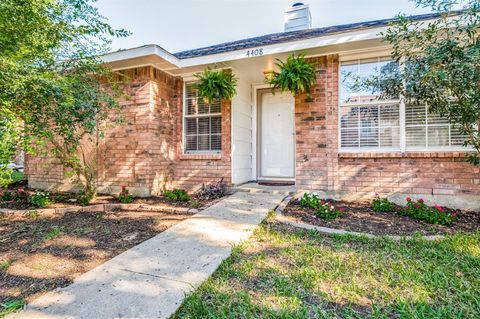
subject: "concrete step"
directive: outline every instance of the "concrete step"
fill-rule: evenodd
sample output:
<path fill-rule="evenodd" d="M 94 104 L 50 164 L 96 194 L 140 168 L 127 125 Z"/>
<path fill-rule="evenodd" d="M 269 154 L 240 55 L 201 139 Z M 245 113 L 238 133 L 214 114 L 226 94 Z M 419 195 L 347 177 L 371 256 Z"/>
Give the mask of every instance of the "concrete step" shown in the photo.
<path fill-rule="evenodd" d="M 295 186 L 270 186 L 260 185 L 257 183 L 246 183 L 248 184 L 244 184 L 233 187 L 233 190 L 239 192 L 262 193 L 275 194 L 287 196 L 293 194 L 297 191 Z"/>

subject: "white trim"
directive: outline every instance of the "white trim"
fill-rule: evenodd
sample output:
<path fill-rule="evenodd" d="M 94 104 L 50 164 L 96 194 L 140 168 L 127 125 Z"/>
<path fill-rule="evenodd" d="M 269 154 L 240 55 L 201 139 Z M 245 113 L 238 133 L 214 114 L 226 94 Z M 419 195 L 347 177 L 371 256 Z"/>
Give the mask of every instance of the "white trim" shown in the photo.
<path fill-rule="evenodd" d="M 99 57 L 105 63 L 110 63 L 123 60 L 138 58 L 151 55 L 156 55 L 164 60 L 177 66 L 181 63 L 179 59 L 164 49 L 157 45 L 147 45 L 135 48 L 129 49 L 108 53 Z"/>
<path fill-rule="evenodd" d="M 258 90 L 271 88 L 270 84 L 262 83 L 258 83 L 256 84 L 252 84 L 252 93 L 253 97 L 252 112 L 252 180 L 257 180 L 257 149 L 258 145 L 257 141 L 258 137 L 258 119 L 257 115 L 258 107 L 257 94 Z"/>

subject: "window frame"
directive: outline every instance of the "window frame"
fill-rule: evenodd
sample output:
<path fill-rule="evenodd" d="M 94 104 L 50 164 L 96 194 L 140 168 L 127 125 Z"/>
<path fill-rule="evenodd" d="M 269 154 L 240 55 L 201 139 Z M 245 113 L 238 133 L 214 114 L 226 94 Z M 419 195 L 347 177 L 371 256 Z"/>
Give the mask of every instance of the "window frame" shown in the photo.
<path fill-rule="evenodd" d="M 214 113 L 200 114 L 192 115 L 188 115 L 187 108 L 188 107 L 187 100 L 189 99 L 187 96 L 187 84 L 195 83 L 195 80 L 191 79 L 192 80 L 183 80 L 183 96 L 182 101 L 183 105 L 182 110 L 182 155 L 217 155 L 221 154 L 223 146 L 222 139 L 223 135 L 222 118 L 222 103 L 220 100 L 220 112 Z M 219 150 L 204 150 L 188 151 L 186 142 L 187 140 L 187 119 L 211 118 L 214 117 L 220 117 L 220 127 L 221 131 L 219 135 L 220 135 L 220 140 L 221 142 Z M 197 149 L 198 147 L 198 123 L 197 125 Z M 208 134 L 209 137 L 213 134 Z M 206 135 L 205 133 L 201 135 Z M 198 99 L 198 96 L 195 98 Z"/>
<path fill-rule="evenodd" d="M 451 134 L 449 133 L 449 146 L 445 147 L 428 147 L 428 140 L 425 147 L 407 147 L 406 124 L 406 107 L 407 109 L 405 98 L 400 95 L 398 99 L 384 100 L 380 100 L 372 102 L 354 103 L 343 103 L 341 94 L 342 78 L 342 64 L 357 61 L 359 64 L 361 60 L 377 59 L 379 62 L 382 59 L 389 58 L 389 55 L 385 54 L 386 55 L 379 55 L 366 57 L 350 58 L 339 61 L 338 72 L 338 125 L 338 148 L 340 153 L 391 153 L 438 152 L 461 152 L 470 151 L 471 147 L 457 146 L 452 147 Z M 379 106 L 397 104 L 399 105 L 399 147 L 342 147 L 342 116 L 341 107 L 357 107 L 377 105 Z M 449 132 L 452 132 L 452 125 L 449 123 Z M 428 105 L 427 108 L 426 118 L 428 122 Z M 403 67 L 403 63 L 400 63 L 399 68 Z M 428 124 L 425 126 L 428 131 Z"/>

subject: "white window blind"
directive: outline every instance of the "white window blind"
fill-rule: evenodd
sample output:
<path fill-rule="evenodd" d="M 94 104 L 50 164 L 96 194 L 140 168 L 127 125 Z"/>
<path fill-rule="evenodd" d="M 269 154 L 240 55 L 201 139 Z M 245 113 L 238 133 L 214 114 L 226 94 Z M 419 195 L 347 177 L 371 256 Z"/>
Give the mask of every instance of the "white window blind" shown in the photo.
<path fill-rule="evenodd" d="M 185 87 L 184 116 L 184 135 L 185 153 L 217 153 L 221 151 L 221 101 L 216 101 L 208 105 L 198 95 L 194 82 L 186 82 Z"/>
<path fill-rule="evenodd" d="M 341 144 L 342 148 L 373 148 L 392 149 L 399 148 L 400 144 L 399 106 L 397 103 L 396 103 L 390 104 L 381 104 L 357 106 L 347 106 L 341 107 Z"/>
<path fill-rule="evenodd" d="M 459 131 L 450 125 L 449 121 L 436 114 L 430 114 L 428 111 L 428 107 L 424 105 L 406 105 L 405 117 L 406 135 L 406 150 L 430 150 L 454 148 L 459 148 L 463 145 L 465 138 Z"/>
<path fill-rule="evenodd" d="M 381 74 L 388 73 L 396 68 L 396 64 L 389 59 L 381 58 L 358 60 L 341 64 L 341 72 L 340 95 L 341 102 L 340 109 L 340 140 L 341 148 L 345 150 L 352 150 L 361 149 L 365 150 L 372 149 L 391 150 L 400 149 L 400 110 L 398 98 L 387 97 L 381 90 L 381 85 L 374 85 L 370 88 L 361 86 L 361 81 L 365 80 L 374 81 L 381 81 Z"/>
<path fill-rule="evenodd" d="M 340 105 L 339 109 L 340 133 L 340 146 L 342 151 L 392 151 L 461 150 L 466 138 L 450 125 L 448 120 L 435 114 L 429 114 L 428 109 L 425 105 L 406 105 L 396 96 L 390 96 L 382 91 L 388 81 L 388 77 L 393 77 L 399 65 L 388 58 L 368 59 L 342 62 L 340 68 Z M 369 81 L 370 86 L 360 85 Z"/>

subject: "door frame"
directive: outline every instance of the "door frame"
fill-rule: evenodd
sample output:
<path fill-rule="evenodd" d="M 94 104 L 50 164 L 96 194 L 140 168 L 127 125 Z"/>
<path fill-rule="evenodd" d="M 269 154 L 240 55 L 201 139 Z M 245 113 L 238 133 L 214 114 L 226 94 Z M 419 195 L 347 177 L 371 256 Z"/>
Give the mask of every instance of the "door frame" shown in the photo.
<path fill-rule="evenodd" d="M 259 176 L 260 171 L 261 159 L 261 154 L 260 150 L 261 145 L 260 140 L 260 124 L 261 126 L 260 119 L 261 120 L 259 115 L 260 107 L 259 95 L 264 91 L 271 90 L 271 85 L 262 83 L 260 84 L 252 85 L 253 104 L 252 111 L 253 115 L 252 119 L 253 123 L 252 138 L 252 146 L 253 150 L 252 163 L 252 180 L 277 181 L 285 181 L 290 182 L 296 180 L 296 142 L 295 119 L 295 112 L 294 115 L 294 120 L 293 127 L 294 131 L 293 150 L 293 177 L 288 178 L 278 177 L 263 177 Z"/>

